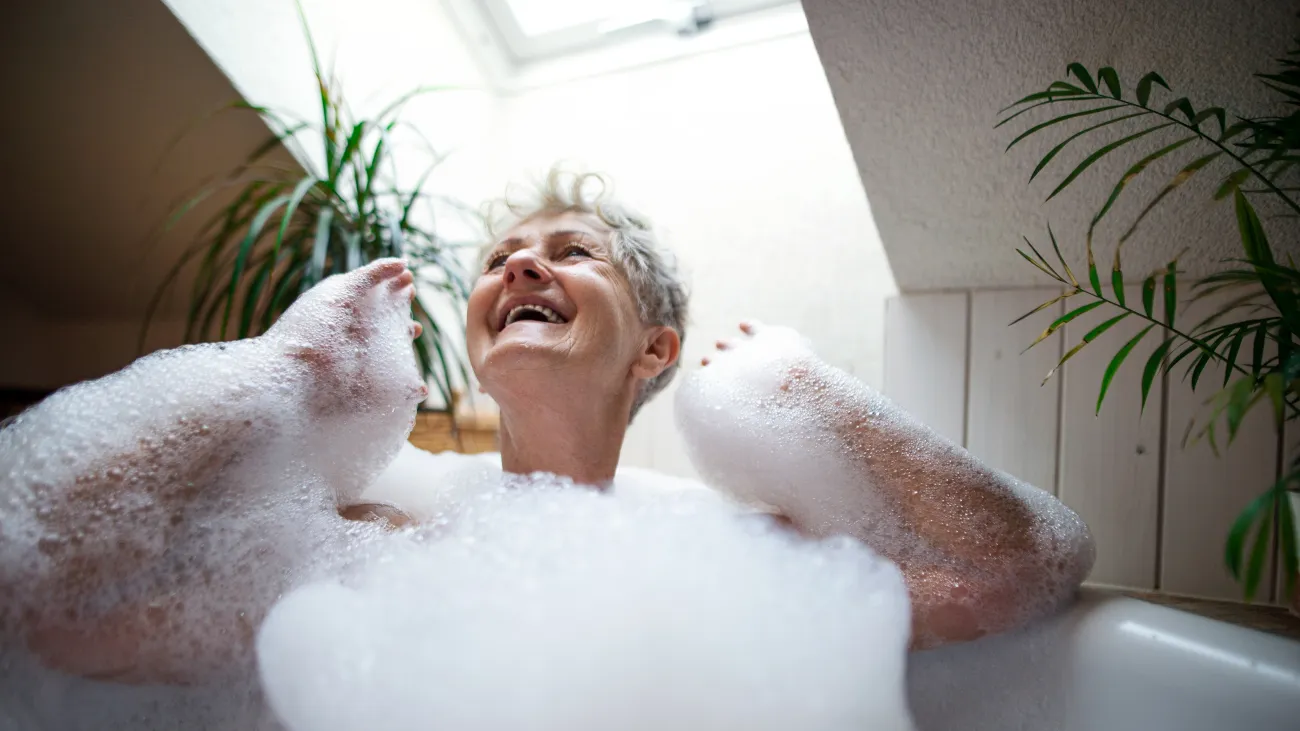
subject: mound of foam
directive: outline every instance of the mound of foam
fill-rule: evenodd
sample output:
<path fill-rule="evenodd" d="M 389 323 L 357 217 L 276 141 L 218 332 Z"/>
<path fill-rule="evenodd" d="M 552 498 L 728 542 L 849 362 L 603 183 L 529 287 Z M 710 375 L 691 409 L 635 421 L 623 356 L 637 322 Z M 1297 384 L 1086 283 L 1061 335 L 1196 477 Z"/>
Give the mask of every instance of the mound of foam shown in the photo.
<path fill-rule="evenodd" d="M 260 701 L 252 672 L 252 636 L 264 613 L 282 592 L 331 568 L 380 530 L 342 521 L 336 510 L 381 470 L 409 431 L 421 387 L 410 342 L 409 305 L 398 280 L 401 264 L 390 261 L 326 281 L 298 300 L 265 337 L 232 343 L 189 346 L 145 357 L 117 374 L 61 390 L 0 431 L 0 706 L 31 714 L 47 729 L 211 727 L 211 718 L 223 718 L 234 728 L 251 728 Z M 135 691 L 62 676 L 52 670 L 123 683 L 211 683 L 230 692 Z"/>
<path fill-rule="evenodd" d="M 340 731 L 380 726 L 393 729 L 601 729 L 909 729 L 902 679 L 909 610 L 898 570 L 850 538 L 808 543 L 736 516 L 733 508 L 686 490 L 596 492 L 540 477 L 506 482 L 443 514 L 438 524 L 392 537 L 353 573 L 294 591 L 272 609 L 257 638 L 262 683 L 277 714 L 292 731 Z"/>

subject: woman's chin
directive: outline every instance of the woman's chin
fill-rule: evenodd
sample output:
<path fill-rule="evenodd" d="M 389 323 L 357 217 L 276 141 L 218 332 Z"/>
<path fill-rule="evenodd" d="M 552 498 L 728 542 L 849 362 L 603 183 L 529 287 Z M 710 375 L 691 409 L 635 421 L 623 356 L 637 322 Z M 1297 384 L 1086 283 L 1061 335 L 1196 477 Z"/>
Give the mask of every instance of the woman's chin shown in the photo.
<path fill-rule="evenodd" d="M 547 324 L 538 328 L 521 329 L 518 325 L 512 326 L 500 334 L 483 357 L 482 367 L 487 372 L 505 372 L 550 367 L 572 359 L 574 349 L 561 326 Z M 552 332 L 544 331 L 542 327 L 556 329 Z"/>

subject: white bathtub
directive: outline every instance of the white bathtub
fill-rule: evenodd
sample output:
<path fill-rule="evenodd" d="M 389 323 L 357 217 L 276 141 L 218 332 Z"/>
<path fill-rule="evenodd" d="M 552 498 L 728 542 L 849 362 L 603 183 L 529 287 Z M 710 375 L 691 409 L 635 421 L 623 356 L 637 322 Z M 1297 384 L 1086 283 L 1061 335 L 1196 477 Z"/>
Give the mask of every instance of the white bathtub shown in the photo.
<path fill-rule="evenodd" d="M 908 689 L 917 731 L 1300 731 L 1300 643 L 1140 601 L 1085 591 L 1080 600 L 1063 614 L 1017 633 L 909 656 Z M 77 685 L 72 696 L 64 696 L 53 687 L 23 689 L 15 696 L 0 691 L 0 731 L 60 731 L 140 728 L 133 720 L 155 703 L 154 690 L 69 681 Z M 237 728 L 274 727 L 251 708 L 234 713 Z M 51 725 L 27 716 L 23 708 L 33 703 L 45 710 L 36 717 L 61 718 Z M 183 728 L 231 727 L 228 718 L 215 723 L 198 722 Z M 97 711 L 83 713 L 66 706 L 73 697 Z"/>
<path fill-rule="evenodd" d="M 1273 731 L 1300 730 L 1300 643 L 1149 603 L 1085 590 L 1079 601 L 1063 614 L 1020 632 L 958 646 L 911 655 L 907 683 L 918 731 Z"/>

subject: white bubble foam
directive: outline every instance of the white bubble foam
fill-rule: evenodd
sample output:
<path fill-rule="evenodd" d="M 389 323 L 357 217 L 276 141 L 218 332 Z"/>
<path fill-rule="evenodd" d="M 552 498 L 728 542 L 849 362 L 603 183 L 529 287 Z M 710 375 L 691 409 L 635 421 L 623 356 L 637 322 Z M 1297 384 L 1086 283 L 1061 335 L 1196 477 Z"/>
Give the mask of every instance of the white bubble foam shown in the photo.
<path fill-rule="evenodd" d="M 293 731 L 343 731 L 381 723 L 391 729 L 648 729 L 683 728 L 817 729 L 909 729 L 902 680 L 909 612 L 898 570 L 850 538 L 809 543 L 738 515 L 732 506 L 689 489 L 655 491 L 643 471 L 638 486 L 603 494 L 544 476 L 507 481 L 505 488 L 487 488 L 435 525 L 395 536 L 360 572 L 300 589 L 278 604 L 259 632 L 258 655 L 264 684 L 274 709 Z"/>
<path fill-rule="evenodd" d="M 409 307 L 397 277 L 401 264 L 388 262 L 324 282 L 299 300 L 265 337 L 238 342 L 184 347 L 143 358 L 121 372 L 62 390 L 0 430 L 0 679 L 0 706 L 25 710 L 52 728 L 108 727 L 153 728 L 176 728 L 178 719 L 223 719 L 232 728 L 254 728 L 263 722 L 259 694 L 251 670 L 252 635 L 272 602 L 285 590 L 330 568 L 380 532 L 377 527 L 343 522 L 337 514 L 387 463 L 410 428 L 421 387 L 410 344 Z M 203 691 L 129 689 L 63 676 L 54 669 L 111 681 L 209 683 Z"/>

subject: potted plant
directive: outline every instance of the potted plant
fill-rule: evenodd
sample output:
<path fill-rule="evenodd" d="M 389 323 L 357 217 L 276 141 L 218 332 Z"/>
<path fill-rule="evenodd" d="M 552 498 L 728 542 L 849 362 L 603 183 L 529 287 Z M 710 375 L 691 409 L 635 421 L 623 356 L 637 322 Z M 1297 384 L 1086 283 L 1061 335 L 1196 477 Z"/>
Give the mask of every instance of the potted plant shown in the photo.
<path fill-rule="evenodd" d="M 1044 171 L 1061 150 L 1088 131 L 1113 132 L 1063 178 L 1048 198 L 1058 195 L 1101 158 L 1121 150 L 1136 158 L 1093 216 L 1086 235 L 1087 269 L 1078 277 L 1061 254 L 1050 228 L 1047 233 L 1055 258 L 1050 261 L 1025 237 L 1029 251 L 1016 250 L 1032 265 L 1064 287 L 1065 292 L 1025 316 L 1066 300 L 1066 310 L 1029 347 L 1035 346 L 1084 313 L 1104 306 L 1114 313 L 1065 350 L 1057 368 L 1122 319 L 1146 320 L 1146 327 L 1121 345 L 1104 372 L 1097 401 L 1098 412 L 1114 375 L 1144 337 L 1164 337 L 1142 367 L 1141 396 L 1143 406 L 1159 372 L 1179 373 L 1197 388 L 1208 363 L 1223 363 L 1225 376 L 1208 402 L 1208 412 L 1187 430 L 1190 439 L 1205 438 L 1217 453 L 1221 432 L 1230 444 L 1247 412 L 1263 403 L 1271 408 L 1277 427 L 1300 416 L 1300 271 L 1288 255 L 1283 263 L 1272 252 L 1266 227 L 1253 202 L 1266 197 L 1293 219 L 1300 211 L 1300 202 L 1284 181 L 1300 159 L 1300 49 L 1296 49 L 1279 61 L 1280 70 L 1257 76 L 1293 110 L 1286 116 L 1247 118 L 1231 115 L 1221 107 L 1195 108 L 1185 96 L 1153 104 L 1153 87 L 1170 88 L 1158 73 L 1147 73 L 1127 96 L 1115 68 L 1103 67 L 1094 76 L 1080 63 L 1069 63 L 1065 77 L 1003 109 L 998 128 L 1039 107 L 1069 106 L 1066 112 L 1029 127 L 1011 141 L 1008 150 L 1027 137 L 1061 131 L 1057 124 L 1075 119 L 1089 124 L 1083 131 L 1067 136 L 1040 160 L 1032 176 Z M 1229 296 L 1205 319 L 1189 326 L 1177 321 L 1181 283 L 1176 259 L 1143 280 L 1141 302 L 1126 301 L 1120 249 L 1152 209 L 1212 163 L 1229 165 L 1214 194 L 1216 200 L 1231 199 L 1240 234 L 1241 256 L 1227 261 L 1225 269 L 1192 282 L 1190 300 Z M 1300 611 L 1296 518 L 1300 481 L 1300 455 L 1284 469 L 1285 474 L 1250 503 L 1237 518 L 1225 541 L 1225 561 L 1250 601 L 1258 592 L 1276 522 L 1288 598 L 1294 611 Z M 1175 155 L 1187 158 L 1186 164 L 1157 192 L 1115 244 L 1111 268 L 1104 284 L 1093 251 L 1093 233 L 1131 181 L 1157 160 Z M 1177 131 L 1175 141 L 1153 150 L 1142 142 L 1157 129 Z"/>
<path fill-rule="evenodd" d="M 383 257 L 404 257 L 418 280 L 412 315 L 424 328 L 414 344 L 423 375 L 449 412 L 454 410 L 459 384 L 469 383 L 459 309 L 468 297 L 468 277 L 457 256 L 460 246 L 440 236 L 432 227 L 433 198 L 424 188 L 439 162 L 437 155 L 408 188 L 398 185 L 396 174 L 397 153 L 391 140 L 403 105 L 413 97 L 436 89 L 420 88 L 400 96 L 370 119 L 358 119 L 346 104 L 337 77 L 324 73 L 300 3 L 298 9 L 307 38 L 320 101 L 319 115 L 313 122 L 297 121 L 290 115 L 240 100 L 222 109 L 256 113 L 274 130 L 269 139 L 219 181 L 200 188 L 180 204 L 164 227 L 169 227 L 217 191 L 236 187 L 234 199 L 205 221 L 196 240 L 182 253 L 151 301 L 143 328 L 147 330 L 162 298 L 186 266 L 197 262 L 197 273 L 191 285 L 185 335 L 186 342 L 253 336 L 265 331 L 297 297 L 327 276 L 348 271 Z M 290 169 L 265 162 L 269 152 L 302 140 L 310 133 L 323 141 L 323 167 L 303 160 L 303 169 Z M 443 302 L 430 302 L 430 292 Z"/>

